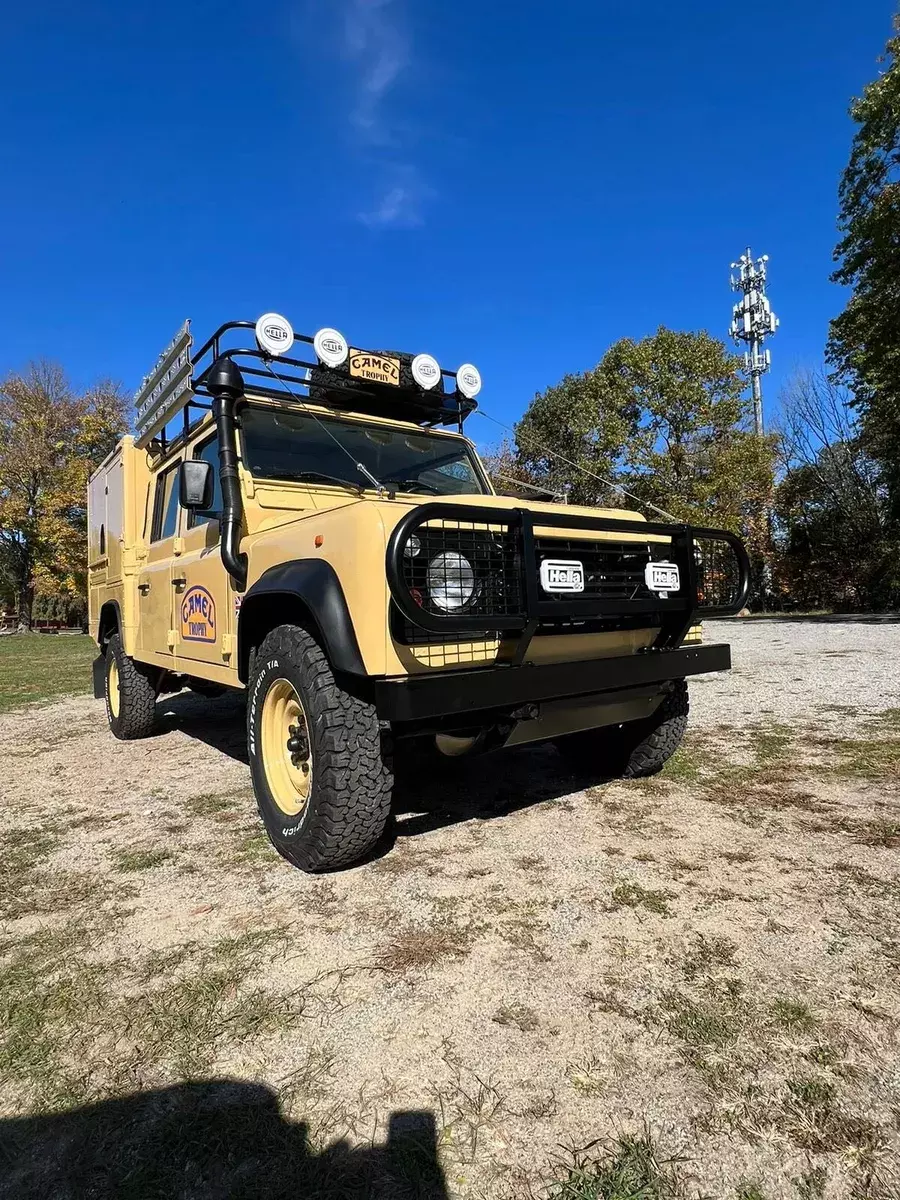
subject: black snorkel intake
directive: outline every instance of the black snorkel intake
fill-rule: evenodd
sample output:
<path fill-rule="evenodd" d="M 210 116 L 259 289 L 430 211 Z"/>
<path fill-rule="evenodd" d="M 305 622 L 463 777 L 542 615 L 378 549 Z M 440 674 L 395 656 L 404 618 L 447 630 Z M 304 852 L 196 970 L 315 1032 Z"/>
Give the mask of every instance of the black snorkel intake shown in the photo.
<path fill-rule="evenodd" d="M 221 522 L 221 556 L 223 565 L 240 592 L 245 591 L 247 579 L 247 557 L 239 550 L 242 519 L 242 503 L 236 453 L 235 401 L 244 394 L 244 382 L 241 372 L 228 356 L 220 355 L 213 364 L 205 381 L 207 390 L 213 398 L 213 411 L 218 439 L 219 469 L 223 506 Z"/>

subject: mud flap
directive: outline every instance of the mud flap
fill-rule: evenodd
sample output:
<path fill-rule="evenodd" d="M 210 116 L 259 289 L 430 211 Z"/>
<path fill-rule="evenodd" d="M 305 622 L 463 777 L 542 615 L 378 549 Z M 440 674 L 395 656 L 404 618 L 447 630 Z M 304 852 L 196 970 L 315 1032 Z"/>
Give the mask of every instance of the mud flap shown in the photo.
<path fill-rule="evenodd" d="M 95 699 L 103 699 L 105 695 L 106 661 L 104 654 L 100 654 L 92 663 L 92 672 L 93 694 Z"/>

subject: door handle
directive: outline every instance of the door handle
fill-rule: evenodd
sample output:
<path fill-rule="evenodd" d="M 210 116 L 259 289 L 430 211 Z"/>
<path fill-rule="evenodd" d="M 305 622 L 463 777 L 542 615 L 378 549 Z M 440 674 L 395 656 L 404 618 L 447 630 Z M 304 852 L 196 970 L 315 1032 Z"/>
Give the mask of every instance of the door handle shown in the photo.
<path fill-rule="evenodd" d="M 138 584 L 138 589 L 143 595 L 147 595 L 151 588 L 150 582 L 142 582 Z"/>

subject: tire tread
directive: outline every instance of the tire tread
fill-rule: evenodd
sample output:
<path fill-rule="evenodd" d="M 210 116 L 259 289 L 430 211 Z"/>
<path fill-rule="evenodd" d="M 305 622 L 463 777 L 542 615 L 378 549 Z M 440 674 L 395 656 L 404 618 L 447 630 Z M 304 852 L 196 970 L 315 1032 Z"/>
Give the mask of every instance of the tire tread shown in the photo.
<path fill-rule="evenodd" d="M 254 670 L 274 657 L 286 660 L 298 669 L 316 699 L 315 710 L 306 717 L 315 725 L 319 753 L 314 765 L 315 809 L 302 843 L 295 846 L 273 838 L 273 844 L 286 859 L 305 871 L 316 872 L 343 867 L 364 857 L 380 839 L 389 817 L 393 778 L 382 752 L 380 727 L 373 705 L 341 688 L 319 643 L 303 627 L 283 625 L 271 631 L 260 646 L 254 662 Z M 268 828 L 265 811 L 257 795 L 259 814 Z"/>
<path fill-rule="evenodd" d="M 107 680 L 107 710 L 112 731 L 119 740 L 134 740 L 148 737 L 154 732 L 156 721 L 156 689 L 151 668 L 146 667 L 126 654 L 122 645 L 120 635 L 116 632 L 107 643 L 106 654 L 115 656 L 119 675 L 120 710 L 117 718 L 112 717 L 108 699 L 108 675 Z"/>

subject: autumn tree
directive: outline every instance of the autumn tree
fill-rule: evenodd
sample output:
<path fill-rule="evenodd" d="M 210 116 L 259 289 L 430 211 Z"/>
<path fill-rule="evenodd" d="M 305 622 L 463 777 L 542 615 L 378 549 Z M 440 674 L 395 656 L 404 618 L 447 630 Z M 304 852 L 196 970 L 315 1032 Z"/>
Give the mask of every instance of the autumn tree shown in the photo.
<path fill-rule="evenodd" d="M 896 538 L 889 517 L 880 469 L 867 451 L 849 393 L 818 371 L 801 371 L 790 381 L 783 392 L 780 422 L 781 478 L 776 491 L 775 513 L 777 534 L 776 583 L 789 599 L 806 607 L 868 609 L 885 607 L 894 601 L 900 581 Z"/>
<path fill-rule="evenodd" d="M 857 127 L 852 144 L 850 158 L 839 187 L 839 226 L 843 235 L 834 253 L 839 265 L 832 279 L 852 289 L 846 308 L 831 324 L 827 354 L 838 379 L 849 387 L 861 418 L 860 434 L 872 456 L 881 464 L 896 516 L 900 516 L 900 276 L 900 16 L 883 54 L 884 69 L 851 105 L 850 114 Z"/>
<path fill-rule="evenodd" d="M 89 474 L 114 445 L 127 426 L 127 405 L 120 386 L 105 380 L 80 393 L 73 390 L 61 367 L 52 362 L 32 363 L 24 373 L 12 373 L 0 382 L 0 567 L 7 589 L 14 595 L 21 625 L 31 627 L 35 592 L 50 596 L 73 597 L 84 593 L 86 569 L 86 490 Z"/>
<path fill-rule="evenodd" d="M 639 341 L 625 338 L 612 345 L 592 372 L 566 376 L 560 384 L 536 396 L 515 432 L 520 459 L 536 478 L 560 485 L 571 482 L 573 501 L 622 505 L 622 496 L 613 484 L 623 485 L 645 503 L 656 505 L 679 520 L 718 525 L 744 534 L 759 551 L 766 539 L 765 513 L 771 499 L 775 440 L 755 436 L 750 429 L 750 407 L 738 369 L 740 361 L 717 339 L 704 332 L 679 332 L 660 327 L 655 334 Z"/>

